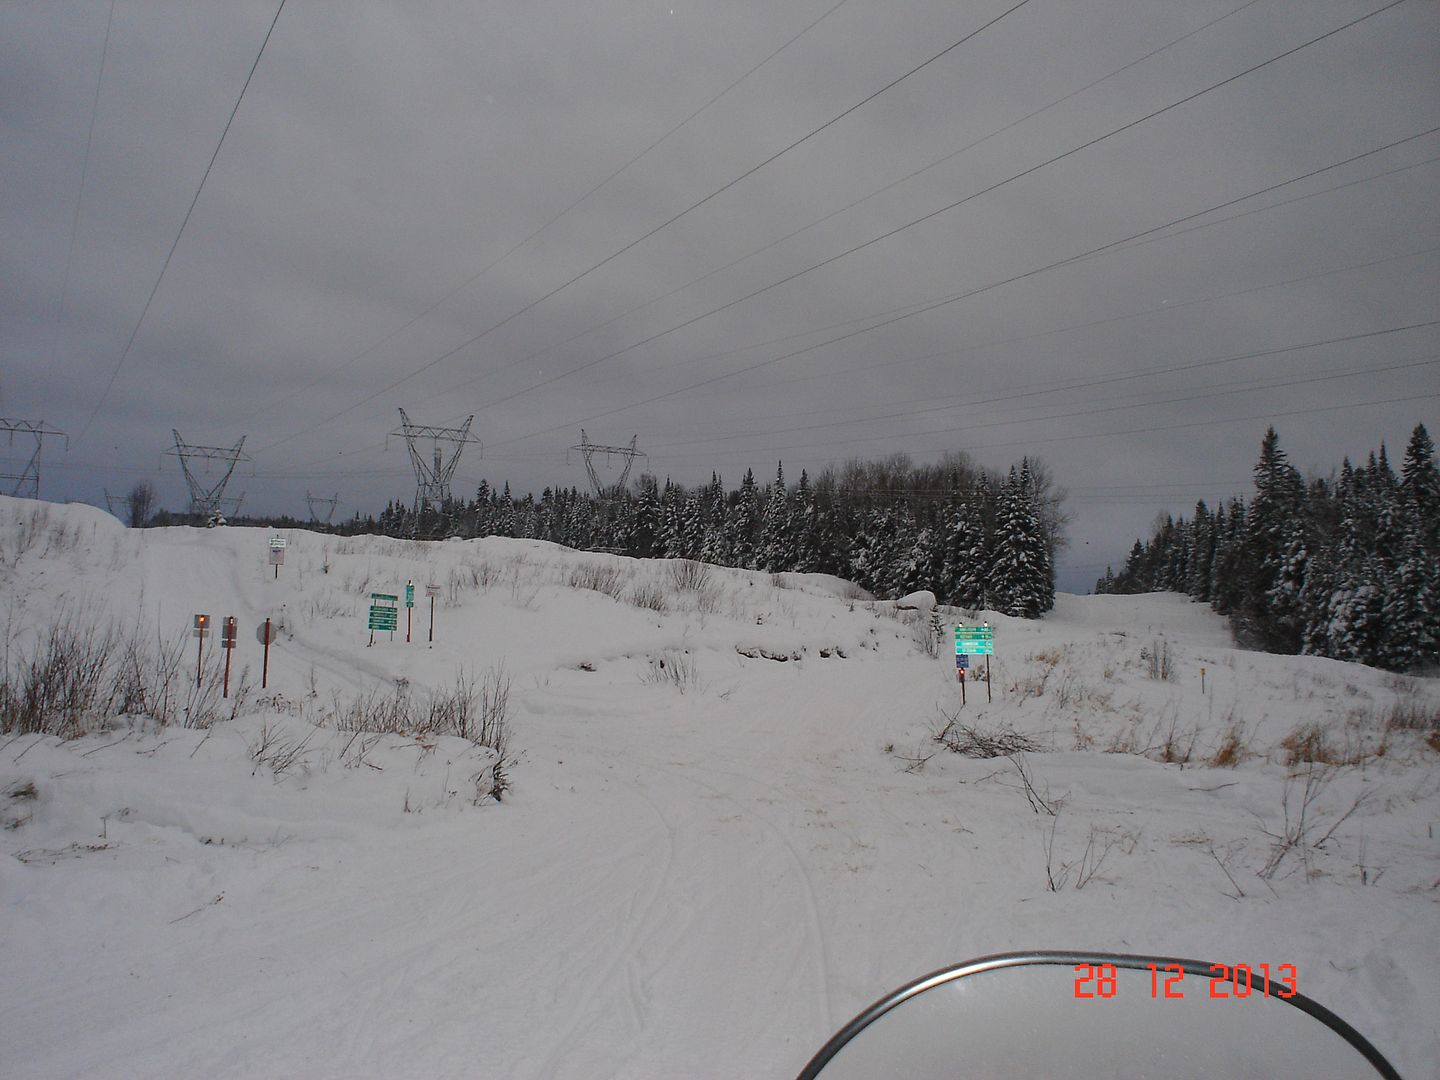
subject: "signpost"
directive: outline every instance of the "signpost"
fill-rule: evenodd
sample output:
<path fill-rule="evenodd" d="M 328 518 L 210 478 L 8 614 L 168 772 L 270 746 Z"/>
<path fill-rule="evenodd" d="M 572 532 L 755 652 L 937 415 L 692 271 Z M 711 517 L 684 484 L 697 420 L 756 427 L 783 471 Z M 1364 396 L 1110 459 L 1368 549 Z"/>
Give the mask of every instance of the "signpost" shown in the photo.
<path fill-rule="evenodd" d="M 232 651 L 236 646 L 237 629 L 235 616 L 226 616 L 222 624 L 222 646 L 225 651 L 225 664 L 222 697 L 228 698 L 228 686 Z"/>
<path fill-rule="evenodd" d="M 405 604 L 407 615 L 407 623 L 406 642 L 410 644 L 411 638 L 411 616 L 414 603 L 414 598 L 415 590 L 413 581 L 407 581 L 405 588 Z"/>
<path fill-rule="evenodd" d="M 193 619 L 193 635 L 198 639 L 197 662 L 197 687 L 201 686 L 202 674 L 204 640 L 210 625 L 210 616 L 206 614 L 194 614 Z"/>
<path fill-rule="evenodd" d="M 374 645 L 374 634 L 376 630 L 389 631 L 393 634 L 398 624 L 398 595 L 372 592 L 369 613 L 368 625 L 370 632 L 369 646 Z"/>
<path fill-rule="evenodd" d="M 268 683 L 268 658 L 270 646 L 273 639 L 271 618 L 267 617 L 264 622 L 257 629 L 257 638 L 263 647 L 262 678 L 262 689 L 266 688 Z"/>
<path fill-rule="evenodd" d="M 275 567 L 275 577 L 278 581 L 279 566 L 284 565 L 287 542 L 286 538 L 277 535 L 269 538 L 269 563 Z"/>
<path fill-rule="evenodd" d="M 429 642 L 433 645 L 435 599 L 439 593 L 439 585 L 435 583 L 427 583 L 426 588 L 426 594 L 430 601 Z"/>
<path fill-rule="evenodd" d="M 985 681 L 987 688 L 987 701 L 994 701 L 990 685 L 990 657 L 994 652 L 994 628 L 987 623 L 978 626 L 954 626 L 957 669 L 957 678 L 962 686 L 962 705 L 964 701 L 965 674 L 969 664 L 968 657 L 972 655 L 984 655 L 986 659 Z"/>

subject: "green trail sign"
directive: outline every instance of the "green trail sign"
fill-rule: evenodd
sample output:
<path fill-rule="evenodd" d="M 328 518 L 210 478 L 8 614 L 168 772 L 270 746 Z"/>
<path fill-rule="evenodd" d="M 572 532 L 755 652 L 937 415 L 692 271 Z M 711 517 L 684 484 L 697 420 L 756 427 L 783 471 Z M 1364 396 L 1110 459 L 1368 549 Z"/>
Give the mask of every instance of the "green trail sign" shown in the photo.
<path fill-rule="evenodd" d="M 394 594 L 370 593 L 372 603 L 369 608 L 368 628 L 372 633 L 372 644 L 374 631 L 396 631 L 398 624 L 398 610 L 396 606 L 399 597 Z"/>
<path fill-rule="evenodd" d="M 956 626 L 954 630 L 955 638 L 955 650 L 957 655 L 994 655 L 993 626 Z"/>

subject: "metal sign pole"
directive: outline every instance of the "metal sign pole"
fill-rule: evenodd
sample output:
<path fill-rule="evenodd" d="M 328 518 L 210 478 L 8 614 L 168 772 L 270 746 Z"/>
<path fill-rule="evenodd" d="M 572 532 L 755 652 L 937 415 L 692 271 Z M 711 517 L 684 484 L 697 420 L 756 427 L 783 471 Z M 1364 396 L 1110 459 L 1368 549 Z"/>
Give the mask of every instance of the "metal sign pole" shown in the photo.
<path fill-rule="evenodd" d="M 271 638 L 271 620 L 267 617 L 265 621 L 263 658 L 262 669 L 262 689 L 266 688 L 268 681 L 268 656 Z"/>
<path fill-rule="evenodd" d="M 195 614 L 194 619 L 194 634 L 198 638 L 197 653 L 197 673 L 196 684 L 197 688 L 201 686 L 203 670 L 203 645 L 208 626 L 209 616 L 205 614 Z"/>
<path fill-rule="evenodd" d="M 225 663 L 222 693 L 222 698 L 228 698 L 228 687 L 232 653 L 235 646 L 235 617 L 226 617 L 222 629 L 222 643 L 225 653 Z"/>

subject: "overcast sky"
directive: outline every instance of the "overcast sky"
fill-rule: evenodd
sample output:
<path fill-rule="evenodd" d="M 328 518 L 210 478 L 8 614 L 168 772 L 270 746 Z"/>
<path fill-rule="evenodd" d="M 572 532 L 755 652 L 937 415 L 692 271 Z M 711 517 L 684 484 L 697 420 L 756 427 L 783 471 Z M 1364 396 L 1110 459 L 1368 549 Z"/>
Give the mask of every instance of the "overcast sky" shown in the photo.
<path fill-rule="evenodd" d="M 1245 491 L 1268 422 L 1301 469 L 1324 473 L 1386 441 L 1397 458 L 1414 424 L 1440 422 L 1440 4 L 1430 0 L 710 0 L 287 0 L 203 0 L 0 0 L 0 414 L 69 433 L 43 445 L 41 497 L 99 502 L 148 479 L 171 510 L 188 504 L 171 437 L 248 452 L 229 489 L 249 511 L 305 515 L 305 494 L 339 495 L 343 517 L 415 494 L 397 408 L 424 425 L 475 424 L 453 486 L 468 496 L 483 478 L 521 492 L 587 483 L 575 442 L 638 443 L 649 471 L 685 484 L 802 469 L 904 451 L 922 463 L 954 449 L 1000 469 L 1027 453 L 1049 464 L 1075 515 L 1059 585 L 1083 592 L 1155 517 Z M 0 472 L 23 468 L 34 443 L 0 444 Z"/>

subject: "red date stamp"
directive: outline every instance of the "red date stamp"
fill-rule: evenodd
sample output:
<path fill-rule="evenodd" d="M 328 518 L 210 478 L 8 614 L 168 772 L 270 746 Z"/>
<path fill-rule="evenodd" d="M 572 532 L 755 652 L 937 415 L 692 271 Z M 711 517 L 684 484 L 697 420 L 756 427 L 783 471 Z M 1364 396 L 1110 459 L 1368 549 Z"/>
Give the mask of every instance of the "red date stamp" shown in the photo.
<path fill-rule="evenodd" d="M 1279 964 L 1272 973 L 1270 964 L 1211 964 L 1208 976 L 1188 972 L 1181 964 L 1145 964 L 1150 976 L 1150 998 L 1159 999 L 1184 999 L 1186 978 L 1208 982 L 1208 997 L 1218 999 L 1246 999 L 1253 996 L 1291 998 L 1298 992 L 1298 971 L 1294 964 Z M 1114 998 L 1118 991 L 1118 973 L 1116 965 L 1102 964 L 1075 964 L 1074 998 Z"/>

